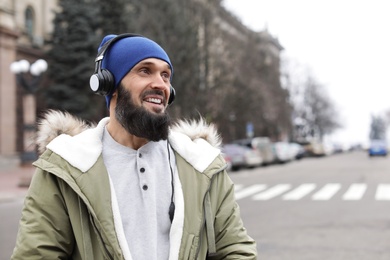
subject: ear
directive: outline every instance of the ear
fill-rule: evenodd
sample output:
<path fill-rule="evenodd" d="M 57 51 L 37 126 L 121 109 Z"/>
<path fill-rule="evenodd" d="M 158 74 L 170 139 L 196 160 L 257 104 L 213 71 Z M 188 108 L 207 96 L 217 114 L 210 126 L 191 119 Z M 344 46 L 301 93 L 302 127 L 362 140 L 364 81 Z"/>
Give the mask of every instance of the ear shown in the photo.
<path fill-rule="evenodd" d="M 118 94 L 117 96 L 117 90 L 115 90 L 113 94 L 112 93 L 109 107 L 110 112 L 112 108 L 114 111 L 117 103 Z"/>

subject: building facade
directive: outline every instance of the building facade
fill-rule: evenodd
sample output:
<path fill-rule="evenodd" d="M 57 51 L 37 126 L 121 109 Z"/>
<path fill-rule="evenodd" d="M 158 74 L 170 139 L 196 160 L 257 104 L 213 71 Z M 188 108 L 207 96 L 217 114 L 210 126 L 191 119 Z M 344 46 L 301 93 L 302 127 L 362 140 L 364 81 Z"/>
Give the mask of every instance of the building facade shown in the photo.
<path fill-rule="evenodd" d="M 1 0 L 0 3 L 0 156 L 14 156 L 22 153 L 27 149 L 34 150 L 34 146 L 32 142 L 32 137 L 26 134 L 26 128 L 30 127 L 35 124 L 35 99 L 34 95 L 27 95 L 26 91 L 19 85 L 15 73 L 11 72 L 10 67 L 13 62 L 21 60 L 27 60 L 30 64 L 39 59 L 43 59 L 43 48 L 45 40 L 48 39 L 53 29 L 53 20 L 57 4 L 57 0 Z M 27 75 L 26 81 L 31 80 Z"/>

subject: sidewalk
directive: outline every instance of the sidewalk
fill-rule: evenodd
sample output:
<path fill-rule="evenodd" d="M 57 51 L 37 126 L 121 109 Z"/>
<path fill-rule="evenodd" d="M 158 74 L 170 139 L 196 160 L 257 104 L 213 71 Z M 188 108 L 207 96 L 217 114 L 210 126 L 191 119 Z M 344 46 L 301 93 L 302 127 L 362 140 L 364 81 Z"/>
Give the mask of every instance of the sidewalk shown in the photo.
<path fill-rule="evenodd" d="M 18 157 L 0 157 L 0 203 L 2 203 L 24 198 L 27 192 L 30 181 L 35 169 L 34 167 L 30 166 L 21 166 Z"/>

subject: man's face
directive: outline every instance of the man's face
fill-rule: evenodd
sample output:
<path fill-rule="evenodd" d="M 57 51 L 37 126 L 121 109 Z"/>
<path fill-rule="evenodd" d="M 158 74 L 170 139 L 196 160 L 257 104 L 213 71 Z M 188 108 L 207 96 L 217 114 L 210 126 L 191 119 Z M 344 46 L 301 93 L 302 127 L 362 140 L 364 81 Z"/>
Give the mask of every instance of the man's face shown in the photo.
<path fill-rule="evenodd" d="M 166 105 L 169 97 L 170 77 L 170 70 L 168 64 L 157 59 L 147 59 L 139 63 L 125 76 L 117 90 L 117 103 L 115 109 L 115 115 L 120 124 L 131 134 L 153 141 L 166 140 L 168 136 L 168 131 L 170 123 L 170 118 L 166 110 Z"/>
<path fill-rule="evenodd" d="M 127 75 L 123 78 L 121 83 L 126 89 L 131 91 L 134 104 L 142 106 L 147 110 L 155 114 L 164 113 L 169 99 L 170 91 L 170 85 L 171 70 L 168 64 L 164 61 L 154 58 L 150 58 L 142 61 L 135 65 Z"/>

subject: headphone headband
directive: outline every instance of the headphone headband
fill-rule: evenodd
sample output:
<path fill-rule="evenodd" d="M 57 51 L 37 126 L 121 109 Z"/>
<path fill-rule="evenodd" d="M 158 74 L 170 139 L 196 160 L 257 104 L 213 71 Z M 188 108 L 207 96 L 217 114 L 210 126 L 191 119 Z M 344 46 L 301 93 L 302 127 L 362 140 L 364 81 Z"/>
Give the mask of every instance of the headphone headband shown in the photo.
<path fill-rule="evenodd" d="M 124 38 L 133 37 L 144 37 L 144 36 L 136 34 L 129 33 L 125 33 L 116 36 L 106 42 L 99 50 L 96 58 L 95 61 L 96 62 L 103 59 L 105 53 L 110 46 L 116 42 Z"/>

